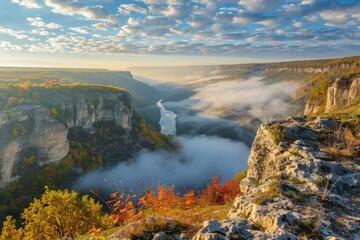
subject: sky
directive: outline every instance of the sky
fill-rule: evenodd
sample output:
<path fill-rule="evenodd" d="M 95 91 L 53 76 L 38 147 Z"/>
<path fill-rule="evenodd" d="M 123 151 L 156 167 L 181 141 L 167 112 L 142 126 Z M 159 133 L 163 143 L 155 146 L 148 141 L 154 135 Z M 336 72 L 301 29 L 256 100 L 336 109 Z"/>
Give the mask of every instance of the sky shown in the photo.
<path fill-rule="evenodd" d="M 122 69 L 133 66 L 215 64 L 266 62 L 302 59 L 314 59 L 360 55 L 360 0 L 76 0 L 0 0 L 0 66 L 75 67 Z"/>

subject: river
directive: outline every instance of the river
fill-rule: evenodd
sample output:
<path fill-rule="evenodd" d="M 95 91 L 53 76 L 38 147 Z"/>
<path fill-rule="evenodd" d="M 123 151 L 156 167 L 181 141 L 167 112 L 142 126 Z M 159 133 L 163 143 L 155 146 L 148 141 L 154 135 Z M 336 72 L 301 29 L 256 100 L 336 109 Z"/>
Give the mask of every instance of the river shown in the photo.
<path fill-rule="evenodd" d="M 157 102 L 157 105 L 159 108 L 161 112 L 161 117 L 159 123 L 161 127 L 161 132 L 162 134 L 171 135 L 175 135 L 176 133 L 176 119 L 177 115 L 173 112 L 165 109 L 165 108 L 162 103 L 162 99 Z"/>

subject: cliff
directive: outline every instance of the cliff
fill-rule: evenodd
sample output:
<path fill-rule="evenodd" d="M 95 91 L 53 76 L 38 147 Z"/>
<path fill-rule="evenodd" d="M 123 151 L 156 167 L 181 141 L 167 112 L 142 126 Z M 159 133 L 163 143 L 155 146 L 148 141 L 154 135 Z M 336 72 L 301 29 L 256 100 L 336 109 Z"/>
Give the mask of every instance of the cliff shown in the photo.
<path fill-rule="evenodd" d="M 360 211 L 359 195 L 360 191 L 360 173 L 359 169 L 360 145 L 360 131 L 358 122 L 349 122 L 344 125 L 337 121 L 318 118 L 307 121 L 302 117 L 264 123 L 259 129 L 251 150 L 247 177 L 239 184 L 243 193 L 236 198 L 227 219 L 222 221 L 211 220 L 204 223 L 204 228 L 193 238 L 197 240 L 206 239 L 360 239 L 360 224 L 358 218 Z"/>
<path fill-rule="evenodd" d="M 0 102 L 4 103 L 0 112 L 0 186 L 18 178 L 19 176 L 17 172 L 18 165 L 31 158 L 40 166 L 51 163 L 57 163 L 67 156 L 70 148 L 69 141 L 69 132 L 73 129 L 80 129 L 89 134 L 95 133 L 95 124 L 103 122 L 112 123 L 121 127 L 126 132 L 132 131 L 132 120 L 133 112 L 131 98 L 129 94 L 121 89 L 91 85 L 56 85 L 40 85 L 22 86 L 12 85 L 0 87 Z"/>
<path fill-rule="evenodd" d="M 326 92 L 326 96 L 321 96 L 317 98 L 309 98 L 306 104 L 305 109 L 305 114 L 308 115 L 326 113 L 335 113 L 340 111 L 343 109 L 355 104 L 358 104 L 360 97 L 360 78 L 357 77 L 353 78 L 346 78 L 337 78 L 333 81 L 329 81 Z"/>

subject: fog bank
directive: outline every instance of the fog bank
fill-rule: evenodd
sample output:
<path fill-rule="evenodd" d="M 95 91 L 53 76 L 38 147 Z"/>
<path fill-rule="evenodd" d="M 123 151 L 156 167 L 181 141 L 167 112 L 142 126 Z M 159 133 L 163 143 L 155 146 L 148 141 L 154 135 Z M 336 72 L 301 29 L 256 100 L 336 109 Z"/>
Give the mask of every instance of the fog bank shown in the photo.
<path fill-rule="evenodd" d="M 180 152 L 172 153 L 162 151 L 141 153 L 134 159 L 132 159 L 125 163 L 121 163 L 112 169 L 105 171 L 96 171 L 83 176 L 75 183 L 75 189 L 85 191 L 89 191 L 94 188 L 105 189 L 107 188 L 104 178 L 106 178 L 108 182 L 112 183 L 121 181 L 126 190 L 132 189 L 136 192 L 140 191 L 139 182 L 148 182 L 148 177 L 150 173 L 153 182 L 169 185 L 175 185 L 179 191 L 184 188 L 200 188 L 205 186 L 213 176 L 218 176 L 223 180 L 231 178 L 237 173 L 247 168 L 247 158 L 249 154 L 249 148 L 243 143 L 217 137 L 195 136 L 197 137 L 181 137 L 177 138 L 181 146 Z"/>

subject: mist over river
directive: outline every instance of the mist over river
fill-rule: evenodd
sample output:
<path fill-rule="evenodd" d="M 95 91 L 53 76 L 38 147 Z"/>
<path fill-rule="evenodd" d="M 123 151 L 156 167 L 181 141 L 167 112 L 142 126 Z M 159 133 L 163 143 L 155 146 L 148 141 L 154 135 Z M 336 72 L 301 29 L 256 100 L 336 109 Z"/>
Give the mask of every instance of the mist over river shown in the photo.
<path fill-rule="evenodd" d="M 247 160 L 250 150 L 248 146 L 240 141 L 223 138 L 219 136 L 193 135 L 184 135 L 180 136 L 176 136 L 174 140 L 181 148 L 175 152 L 158 151 L 152 152 L 141 152 L 136 157 L 125 162 L 120 163 L 112 169 L 101 171 L 94 171 L 80 178 L 75 185 L 75 188 L 84 191 L 89 191 L 94 188 L 101 189 L 109 189 L 103 179 L 105 179 L 110 183 L 117 183 L 120 181 L 125 189 L 139 193 L 143 190 L 139 186 L 139 182 L 148 182 L 150 175 L 153 182 L 164 184 L 170 186 L 174 184 L 179 192 L 185 188 L 198 189 L 205 187 L 209 182 L 212 177 L 219 176 L 222 181 L 232 178 L 237 173 L 247 168 Z M 161 113 L 160 123 L 162 134 L 176 135 L 176 120 L 177 114 L 165 108 L 161 100 L 156 103 Z"/>

